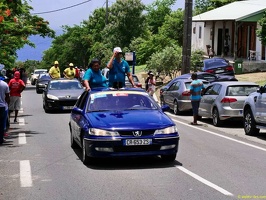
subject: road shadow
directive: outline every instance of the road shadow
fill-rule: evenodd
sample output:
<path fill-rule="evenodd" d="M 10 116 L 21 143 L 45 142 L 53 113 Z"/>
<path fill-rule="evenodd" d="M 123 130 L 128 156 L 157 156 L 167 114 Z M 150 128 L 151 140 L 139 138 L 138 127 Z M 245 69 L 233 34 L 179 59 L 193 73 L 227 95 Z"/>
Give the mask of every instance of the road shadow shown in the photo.
<path fill-rule="evenodd" d="M 86 166 L 91 169 L 102 170 L 132 170 L 141 169 L 162 168 L 168 168 L 178 166 L 183 166 L 181 165 L 183 164 L 176 160 L 172 162 L 168 162 L 164 161 L 158 156 L 147 156 L 143 157 L 134 157 L 104 158 L 97 158 L 93 159 L 92 163 L 87 165 Z M 82 150 L 80 149 L 74 149 L 74 151 L 78 157 L 80 161 L 81 163 L 82 161 Z"/>
<path fill-rule="evenodd" d="M 219 127 L 224 128 L 243 128 L 243 121 L 240 119 L 232 119 L 228 120 L 225 120 L 221 126 Z M 209 125 L 212 125 L 213 127 L 213 123 L 212 119 L 208 118 L 203 118 L 197 121 L 200 121 Z"/>

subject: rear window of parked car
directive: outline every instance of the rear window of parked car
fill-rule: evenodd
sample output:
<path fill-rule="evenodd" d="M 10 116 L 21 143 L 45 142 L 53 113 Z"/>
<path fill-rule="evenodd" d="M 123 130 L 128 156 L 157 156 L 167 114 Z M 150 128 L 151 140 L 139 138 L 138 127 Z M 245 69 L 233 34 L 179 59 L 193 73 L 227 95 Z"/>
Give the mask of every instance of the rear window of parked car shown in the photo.
<path fill-rule="evenodd" d="M 206 68 L 221 67 L 226 66 L 229 64 L 224 60 L 216 60 L 218 61 L 206 62 L 205 65 Z"/>
<path fill-rule="evenodd" d="M 257 91 L 258 87 L 259 86 L 242 85 L 244 86 L 229 86 L 227 89 L 226 95 L 229 96 L 247 96 L 252 93 Z"/>

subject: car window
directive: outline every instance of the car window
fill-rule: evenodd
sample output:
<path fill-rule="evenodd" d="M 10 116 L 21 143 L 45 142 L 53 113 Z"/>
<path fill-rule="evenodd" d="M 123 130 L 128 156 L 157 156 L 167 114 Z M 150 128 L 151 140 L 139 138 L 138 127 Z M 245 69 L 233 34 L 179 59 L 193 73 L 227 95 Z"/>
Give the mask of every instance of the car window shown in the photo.
<path fill-rule="evenodd" d="M 219 95 L 221 89 L 221 85 L 217 84 L 213 85 L 212 85 L 208 87 L 207 87 L 204 93 L 204 95 Z"/>
<path fill-rule="evenodd" d="M 168 91 L 173 91 L 178 90 L 180 86 L 180 82 L 178 81 L 174 83 L 169 87 Z"/>
<path fill-rule="evenodd" d="M 219 67 L 227 66 L 229 64 L 224 60 L 215 60 L 217 61 L 205 62 L 205 66 L 208 70 L 208 68 Z"/>
<path fill-rule="evenodd" d="M 70 90 L 81 89 L 83 88 L 81 84 L 77 81 L 53 81 L 55 82 L 51 82 L 49 85 L 49 89 L 52 90 Z"/>
<path fill-rule="evenodd" d="M 235 86 L 228 86 L 226 91 L 226 95 L 229 96 L 247 96 L 252 93 L 258 91 L 256 90 L 260 87 L 257 86 L 247 85 L 239 85 Z"/>
<path fill-rule="evenodd" d="M 76 105 L 78 108 L 83 109 L 86 103 L 87 95 L 88 97 L 88 93 L 86 90 L 85 93 L 84 91 L 78 100 L 77 99 Z"/>
<path fill-rule="evenodd" d="M 107 93 L 100 92 L 102 93 L 91 94 L 90 98 L 88 102 L 88 107 L 87 111 L 89 112 L 98 111 L 119 110 L 140 110 L 153 109 L 157 109 L 157 107 L 151 99 L 147 93 L 146 95 L 135 93 L 130 93 L 124 92 L 114 93 L 106 92 Z"/>

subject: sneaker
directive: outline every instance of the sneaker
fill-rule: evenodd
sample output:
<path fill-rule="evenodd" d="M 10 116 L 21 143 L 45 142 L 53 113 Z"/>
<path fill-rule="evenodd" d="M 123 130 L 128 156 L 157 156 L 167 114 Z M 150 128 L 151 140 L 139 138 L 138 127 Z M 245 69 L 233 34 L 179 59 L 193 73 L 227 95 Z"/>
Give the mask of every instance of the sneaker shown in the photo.
<path fill-rule="evenodd" d="M 19 122 L 15 119 L 14 118 L 14 123 L 18 123 Z"/>

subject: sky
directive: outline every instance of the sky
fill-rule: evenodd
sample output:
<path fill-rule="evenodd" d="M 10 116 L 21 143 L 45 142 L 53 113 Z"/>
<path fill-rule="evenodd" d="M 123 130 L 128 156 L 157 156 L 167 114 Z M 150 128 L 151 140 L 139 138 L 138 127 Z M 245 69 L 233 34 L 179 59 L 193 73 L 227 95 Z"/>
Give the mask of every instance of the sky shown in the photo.
<path fill-rule="evenodd" d="M 32 14 L 36 14 L 41 17 L 48 21 L 51 28 L 55 30 L 57 33 L 61 33 L 62 27 L 64 25 L 72 26 L 75 25 L 80 25 L 81 22 L 88 19 L 95 9 L 103 7 L 106 8 L 106 0 L 26 0 L 29 5 L 33 7 Z M 39 37 L 30 37 L 30 40 L 35 43 L 36 47 L 35 49 L 31 47 L 27 46 L 17 52 L 18 54 L 18 60 L 22 61 L 29 60 L 41 60 L 43 51 L 48 49 L 51 44 L 52 39 L 48 38 L 43 39 Z M 179 8 L 184 8 L 185 0 L 177 0 L 176 4 L 171 8 L 175 10 Z M 155 0 L 142 0 L 142 3 L 146 5 L 151 4 Z M 108 0 L 108 6 L 111 6 L 116 0 Z M 50 11 L 60 10 L 55 12 Z M 43 13 L 47 11 L 49 13 Z"/>

